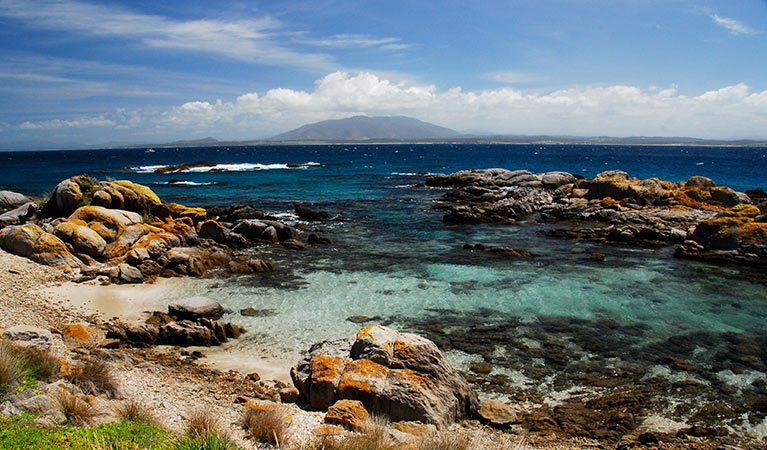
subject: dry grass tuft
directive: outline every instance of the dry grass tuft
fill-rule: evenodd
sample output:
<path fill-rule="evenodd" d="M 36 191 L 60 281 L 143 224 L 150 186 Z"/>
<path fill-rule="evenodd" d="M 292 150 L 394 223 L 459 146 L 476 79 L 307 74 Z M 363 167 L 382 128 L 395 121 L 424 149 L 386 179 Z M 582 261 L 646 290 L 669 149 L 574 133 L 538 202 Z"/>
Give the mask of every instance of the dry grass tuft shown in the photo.
<path fill-rule="evenodd" d="M 19 382 L 22 374 L 22 368 L 18 357 L 11 346 L 5 342 L 0 341 L 0 394 L 11 391 Z"/>
<path fill-rule="evenodd" d="M 198 409 L 189 414 L 185 434 L 193 438 L 205 438 L 212 435 L 222 435 L 222 427 L 220 419 L 212 414 L 210 411 L 202 409 Z"/>
<path fill-rule="evenodd" d="M 323 436 L 317 439 L 311 441 L 304 446 L 301 450 L 395 450 L 401 448 L 391 439 L 386 420 L 379 417 L 373 416 L 361 432 L 345 436 Z"/>
<path fill-rule="evenodd" d="M 281 407 L 274 407 L 264 410 L 259 410 L 251 408 L 247 408 L 243 414 L 241 421 L 241 426 L 250 432 L 251 438 L 259 442 L 273 444 L 279 446 L 286 444 L 288 440 L 287 426 L 285 420 L 285 410 Z"/>
<path fill-rule="evenodd" d="M 120 418 L 120 419 L 134 422 L 150 424 L 157 424 L 157 419 L 149 410 L 146 405 L 134 398 L 132 398 L 121 403 L 115 407 L 115 411 Z"/>
<path fill-rule="evenodd" d="M 97 410 L 85 401 L 75 395 L 62 390 L 57 396 L 58 403 L 62 412 L 67 419 L 68 423 L 77 426 L 82 426 L 90 424 L 97 415 L 99 414 Z"/>
<path fill-rule="evenodd" d="M 94 395 L 103 394 L 110 398 L 116 398 L 119 394 L 118 384 L 112 375 L 110 367 L 106 362 L 99 360 L 92 360 L 84 363 L 82 370 L 73 372 L 68 378 L 74 384 L 80 388 L 84 393 Z"/>
<path fill-rule="evenodd" d="M 480 448 L 486 450 L 524 450 L 524 438 L 518 438 L 508 434 L 497 432 L 489 432 L 482 430 L 471 431 L 467 430 L 444 430 L 425 438 L 420 441 L 415 449 L 420 450 L 471 450 Z"/>

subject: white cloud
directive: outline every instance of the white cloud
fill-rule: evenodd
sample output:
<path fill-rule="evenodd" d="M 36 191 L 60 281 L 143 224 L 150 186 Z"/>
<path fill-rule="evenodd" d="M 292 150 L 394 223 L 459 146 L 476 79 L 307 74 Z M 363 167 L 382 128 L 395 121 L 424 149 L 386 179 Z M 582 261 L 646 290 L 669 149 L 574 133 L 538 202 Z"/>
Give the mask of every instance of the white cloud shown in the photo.
<path fill-rule="evenodd" d="M 266 135 L 273 134 L 313 121 L 351 116 L 355 114 L 390 115 L 404 114 L 460 130 L 474 128 L 490 129 L 500 133 L 535 134 L 613 135 L 617 136 L 640 135 L 663 135 L 723 138 L 764 135 L 767 125 L 767 91 L 753 92 L 744 84 L 729 86 L 690 97 L 678 93 L 676 87 L 644 90 L 636 86 L 592 86 L 571 88 L 540 94 L 527 92 L 509 87 L 479 91 L 464 91 L 459 86 L 442 92 L 434 86 L 391 81 L 367 72 L 354 73 L 334 72 L 317 81 L 313 91 L 276 88 L 263 94 L 253 93 L 241 95 L 232 101 L 215 104 L 195 105 L 193 113 L 188 103 L 167 113 L 166 119 L 196 127 L 211 127 L 224 122 Z"/>
<path fill-rule="evenodd" d="M 313 45 L 329 47 L 374 47 L 398 49 L 408 48 L 408 45 L 400 43 L 400 39 L 392 37 L 378 38 L 369 35 L 359 34 L 337 34 L 324 39 L 308 40 L 303 42 Z"/>
<path fill-rule="evenodd" d="M 212 19 L 180 21 L 161 16 L 135 13 L 117 6 L 109 7 L 70 0 L 42 0 L 31 2 L 20 0 L 0 0 L 0 17 L 25 21 L 34 27 L 95 35 L 133 39 L 151 47 L 184 49 L 220 55 L 237 60 L 283 66 L 307 68 L 313 70 L 328 70 L 334 67 L 330 57 L 324 54 L 297 51 L 285 46 L 277 37 L 283 24 L 268 17 L 225 21 Z"/>
<path fill-rule="evenodd" d="M 102 116 L 96 116 L 94 117 L 84 117 L 72 120 L 52 119 L 53 120 L 35 122 L 29 121 L 24 122 L 18 126 L 19 129 L 24 130 L 57 130 L 71 128 L 111 127 L 118 125 L 114 120 L 108 119 Z"/>
<path fill-rule="evenodd" d="M 710 15 L 711 19 L 718 25 L 723 27 L 730 31 L 733 34 L 740 34 L 751 35 L 758 34 L 757 31 L 749 27 L 737 20 L 733 18 L 724 17 L 714 13 Z"/>
<path fill-rule="evenodd" d="M 261 93 L 254 92 L 243 94 L 229 101 L 191 101 L 160 113 L 122 112 L 118 115 L 77 121 L 46 122 L 37 126 L 110 126 L 109 121 L 143 135 L 201 136 L 212 135 L 220 139 L 244 139 L 270 136 L 306 123 L 361 114 L 374 115 L 406 115 L 459 130 L 486 129 L 501 134 L 547 134 L 633 136 L 687 136 L 707 138 L 767 137 L 767 91 L 754 92 L 745 84 L 727 86 L 692 96 L 681 95 L 675 86 L 663 89 L 655 87 L 645 89 L 627 85 L 575 87 L 543 93 L 533 93 L 509 87 L 478 91 L 466 91 L 459 87 L 441 91 L 432 85 L 401 81 L 395 82 L 368 72 L 333 72 L 318 80 L 312 91 L 277 88 Z"/>

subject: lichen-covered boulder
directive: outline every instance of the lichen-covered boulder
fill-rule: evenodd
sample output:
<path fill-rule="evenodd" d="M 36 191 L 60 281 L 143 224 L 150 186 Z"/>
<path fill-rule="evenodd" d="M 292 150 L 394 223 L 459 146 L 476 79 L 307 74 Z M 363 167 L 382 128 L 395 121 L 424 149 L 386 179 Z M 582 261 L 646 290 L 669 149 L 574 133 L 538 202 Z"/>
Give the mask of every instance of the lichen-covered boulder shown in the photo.
<path fill-rule="evenodd" d="M 106 241 L 95 231 L 87 227 L 84 222 L 74 221 L 65 221 L 55 226 L 54 230 L 54 234 L 61 239 L 72 244 L 75 249 L 88 255 L 97 258 L 102 256 L 107 245 Z"/>
<path fill-rule="evenodd" d="M 9 226 L 0 230 L 0 247 L 11 253 L 28 258 L 36 262 L 47 265 L 74 268 L 81 267 L 82 263 L 71 253 L 64 242 L 52 234 L 46 232 L 35 224 L 26 224 L 25 225 Z"/>
<path fill-rule="evenodd" d="M 373 326 L 360 329 L 355 338 L 326 341 L 313 345 L 306 357 L 290 371 L 293 381 L 303 397 L 315 407 L 323 409 L 342 399 L 360 400 L 371 413 L 382 415 L 393 421 L 404 420 L 416 420 L 442 426 L 473 416 L 477 409 L 478 401 L 465 379 L 448 364 L 435 344 L 429 340 L 413 334 L 403 333 L 381 326 Z"/>
<path fill-rule="evenodd" d="M 167 205 L 169 209 L 171 217 L 175 218 L 188 217 L 195 223 L 204 221 L 207 217 L 207 212 L 204 208 L 196 207 L 190 207 L 176 203 L 171 203 Z"/>
<path fill-rule="evenodd" d="M 70 215 L 68 219 L 70 221 L 78 220 L 84 222 L 91 229 L 97 233 L 108 243 L 115 241 L 125 228 L 131 225 L 141 223 L 143 218 L 137 213 L 128 211 L 113 209 L 97 206 L 84 206 L 79 208 Z"/>

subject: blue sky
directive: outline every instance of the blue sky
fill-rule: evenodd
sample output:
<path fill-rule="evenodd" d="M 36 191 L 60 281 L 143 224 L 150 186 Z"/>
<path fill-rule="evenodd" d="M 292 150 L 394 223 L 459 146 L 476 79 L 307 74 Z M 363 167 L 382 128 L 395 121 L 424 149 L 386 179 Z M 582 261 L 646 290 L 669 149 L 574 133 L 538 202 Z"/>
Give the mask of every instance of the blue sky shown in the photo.
<path fill-rule="evenodd" d="M 0 149 L 40 145 L 97 145 L 109 142 L 161 142 L 210 136 L 235 140 L 267 137 L 310 122 L 359 114 L 380 115 L 403 114 L 459 130 L 512 134 L 631 135 L 690 136 L 708 138 L 767 138 L 767 0 L 709 1 L 642 0 L 518 1 L 260 1 L 238 2 L 180 1 L 0 0 Z"/>

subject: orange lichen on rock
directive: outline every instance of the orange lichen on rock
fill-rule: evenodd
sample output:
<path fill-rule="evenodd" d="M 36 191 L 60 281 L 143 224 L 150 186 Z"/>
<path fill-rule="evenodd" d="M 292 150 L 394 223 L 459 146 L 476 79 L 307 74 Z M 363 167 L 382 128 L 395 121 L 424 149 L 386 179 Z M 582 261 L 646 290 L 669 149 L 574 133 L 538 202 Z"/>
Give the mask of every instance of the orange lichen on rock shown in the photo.
<path fill-rule="evenodd" d="M 207 217 L 207 212 L 204 208 L 196 207 L 190 207 L 176 203 L 170 203 L 167 205 L 170 211 L 171 217 L 176 218 L 187 217 L 191 219 L 194 223 L 205 221 Z"/>
<path fill-rule="evenodd" d="M 413 386 L 421 385 L 422 386 L 429 386 L 430 384 L 428 378 L 422 374 L 412 370 L 408 369 L 392 369 L 389 374 L 390 379 L 392 383 L 397 382 L 401 382 Z"/>
<path fill-rule="evenodd" d="M 87 341 L 94 336 L 94 330 L 91 328 L 82 324 L 66 324 L 62 326 L 61 332 L 63 336 L 67 336 L 83 341 Z"/>

